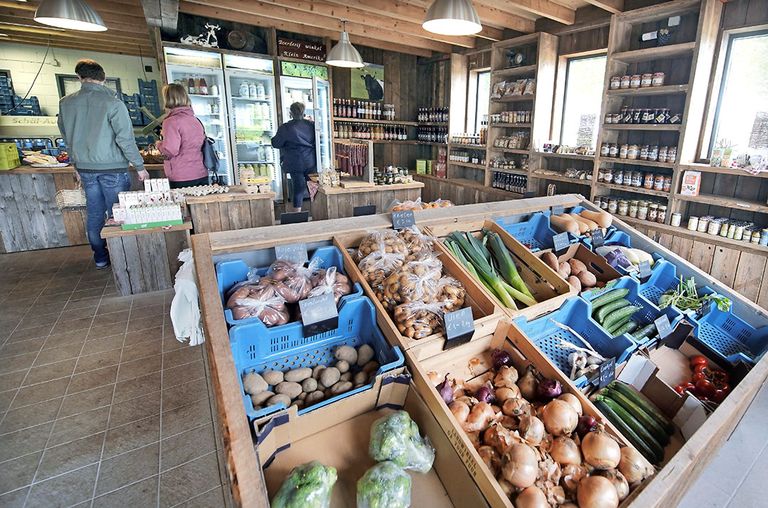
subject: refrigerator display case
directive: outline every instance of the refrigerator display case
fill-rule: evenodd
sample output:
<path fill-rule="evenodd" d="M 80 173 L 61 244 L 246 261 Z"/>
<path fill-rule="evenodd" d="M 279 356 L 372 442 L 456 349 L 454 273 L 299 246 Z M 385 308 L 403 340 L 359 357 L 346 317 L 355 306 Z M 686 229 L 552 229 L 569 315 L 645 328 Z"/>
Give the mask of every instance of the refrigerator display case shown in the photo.
<path fill-rule="evenodd" d="M 279 160 L 279 152 L 271 146 L 271 139 L 274 135 L 278 125 L 274 76 L 274 64 L 273 59 L 224 54 L 224 69 L 227 86 L 227 102 L 231 120 L 229 125 L 233 148 L 233 160 L 237 181 L 242 170 L 257 176 L 266 176 L 270 178 L 272 188 L 278 200 L 282 200 L 282 175 Z"/>
<path fill-rule="evenodd" d="M 172 47 L 164 47 L 168 81 L 181 84 L 187 89 L 195 115 L 202 122 L 207 136 L 215 140 L 215 147 L 220 161 L 218 173 L 222 184 L 235 184 L 229 137 L 229 131 L 227 117 L 227 108 L 225 100 L 226 90 L 222 61 L 220 53 Z"/>

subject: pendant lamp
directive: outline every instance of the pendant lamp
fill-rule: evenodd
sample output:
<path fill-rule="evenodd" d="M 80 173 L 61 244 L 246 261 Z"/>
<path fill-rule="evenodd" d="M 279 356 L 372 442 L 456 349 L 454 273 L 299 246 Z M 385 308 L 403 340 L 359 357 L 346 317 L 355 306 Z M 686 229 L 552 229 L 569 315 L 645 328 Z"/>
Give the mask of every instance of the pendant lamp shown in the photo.
<path fill-rule="evenodd" d="M 37 9 L 34 18 L 36 22 L 47 25 L 66 29 L 97 32 L 98 31 L 106 31 L 107 28 L 99 14 L 83 0 L 43 0 Z"/>
<path fill-rule="evenodd" d="M 424 29 L 430 32 L 443 35 L 455 35 L 455 36 L 476 34 L 482 30 L 482 26 L 479 18 L 470 0 L 434 0 L 427 12 L 426 17 L 422 25 Z"/>
<path fill-rule="evenodd" d="M 326 63 L 331 66 L 351 68 L 361 68 L 365 66 L 362 57 L 355 47 L 351 43 L 346 28 L 346 21 L 342 21 L 342 30 L 339 42 L 329 51 L 326 59 Z"/>

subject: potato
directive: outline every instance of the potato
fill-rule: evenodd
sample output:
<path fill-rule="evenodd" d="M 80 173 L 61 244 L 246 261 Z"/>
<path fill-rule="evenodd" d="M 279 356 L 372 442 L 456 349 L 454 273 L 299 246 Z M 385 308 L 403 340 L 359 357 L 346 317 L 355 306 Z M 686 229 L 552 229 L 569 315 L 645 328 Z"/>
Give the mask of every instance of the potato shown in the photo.
<path fill-rule="evenodd" d="M 325 396 L 322 390 L 318 390 L 308 393 L 304 401 L 307 406 L 318 402 L 324 399 Z"/>
<path fill-rule="evenodd" d="M 571 275 L 577 275 L 583 271 L 587 271 L 586 265 L 578 259 L 573 258 L 568 261 L 571 267 Z"/>
<path fill-rule="evenodd" d="M 567 281 L 571 286 L 576 288 L 578 292 L 581 292 L 582 290 L 581 282 L 577 276 L 572 275 L 567 278 Z"/>
<path fill-rule="evenodd" d="M 266 401 L 266 406 L 271 406 L 279 404 L 284 404 L 287 408 L 291 402 L 291 398 L 284 394 L 276 394 Z"/>
<path fill-rule="evenodd" d="M 567 262 L 560 262 L 558 268 L 558 272 L 561 277 L 566 278 L 571 275 L 571 267 L 569 263 Z"/>
<path fill-rule="evenodd" d="M 261 375 L 255 372 L 256 371 L 251 371 L 243 376 L 243 386 L 246 393 L 251 394 L 256 394 L 264 391 L 268 389 L 268 385 Z"/>
<path fill-rule="evenodd" d="M 351 381 L 352 379 L 352 373 L 348 371 L 340 375 L 340 381 Z"/>
<path fill-rule="evenodd" d="M 285 380 L 284 379 L 284 375 L 281 371 L 268 370 L 262 373 L 263 378 L 269 385 L 274 386 Z"/>
<path fill-rule="evenodd" d="M 558 269 L 558 261 L 556 255 L 551 252 L 545 252 L 541 255 L 540 259 L 544 262 L 554 270 L 557 271 Z"/>
<path fill-rule="evenodd" d="M 596 276 L 587 270 L 586 270 L 576 275 L 581 283 L 583 289 L 591 288 L 595 286 L 597 282 Z"/>
<path fill-rule="evenodd" d="M 320 378 L 319 380 L 321 385 L 326 388 L 329 388 L 338 382 L 340 378 L 341 374 L 337 368 L 334 367 L 330 367 L 323 370 L 320 374 Z"/>
<path fill-rule="evenodd" d="M 304 391 L 297 397 L 297 400 L 302 400 L 303 402 L 306 398 L 308 394 L 308 392 Z"/>
<path fill-rule="evenodd" d="M 293 382 L 284 381 L 275 386 L 275 393 L 280 394 L 286 395 L 292 399 L 296 398 L 302 392 L 302 388 L 299 383 Z"/>
<path fill-rule="evenodd" d="M 268 400 L 276 394 L 270 391 L 263 391 L 257 394 L 251 395 L 251 400 L 254 406 L 259 406 Z"/>
<path fill-rule="evenodd" d="M 362 385 L 367 383 L 368 379 L 368 375 L 365 371 L 360 371 L 354 375 L 353 381 L 355 385 Z"/>
<path fill-rule="evenodd" d="M 326 367 L 323 365 L 318 365 L 313 368 L 312 373 L 312 377 L 317 380 L 319 380 L 320 374 Z"/>
<path fill-rule="evenodd" d="M 318 384 L 317 380 L 314 380 L 316 379 L 310 377 L 302 381 L 301 384 L 302 390 L 307 393 L 317 390 Z"/>
<path fill-rule="evenodd" d="M 358 359 L 358 351 L 353 347 L 344 345 L 336 348 L 334 355 L 337 360 L 342 360 L 352 364 L 356 363 Z"/>
<path fill-rule="evenodd" d="M 363 366 L 373 359 L 375 355 L 373 348 L 367 344 L 363 344 L 358 348 L 357 353 L 358 354 L 357 361 L 357 366 Z"/>
<path fill-rule="evenodd" d="M 340 360 L 336 362 L 335 366 L 342 374 L 348 372 L 350 368 L 350 363 L 344 360 Z"/>
<path fill-rule="evenodd" d="M 303 408 L 305 404 L 303 400 L 297 399 L 291 403 L 291 406 L 295 406 L 299 410 Z"/>
<path fill-rule="evenodd" d="M 312 369 L 308 368 L 300 368 L 291 370 L 285 373 L 284 380 L 290 382 L 300 382 L 312 376 Z"/>
<path fill-rule="evenodd" d="M 335 395 L 347 392 L 353 388 L 353 384 L 348 381 L 339 381 L 331 387 L 331 394 Z"/>
<path fill-rule="evenodd" d="M 379 366 L 380 366 L 378 362 L 374 361 L 370 361 L 364 365 L 362 369 L 362 371 L 368 374 L 374 373 L 378 370 Z"/>

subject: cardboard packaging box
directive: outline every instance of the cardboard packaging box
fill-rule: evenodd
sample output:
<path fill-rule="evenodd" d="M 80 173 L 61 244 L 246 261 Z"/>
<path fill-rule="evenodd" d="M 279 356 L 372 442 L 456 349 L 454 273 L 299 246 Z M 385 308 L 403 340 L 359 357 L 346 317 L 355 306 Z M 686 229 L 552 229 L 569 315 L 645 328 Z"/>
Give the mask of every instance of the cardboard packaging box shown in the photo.
<path fill-rule="evenodd" d="M 681 195 L 694 196 L 698 196 L 701 185 L 701 172 L 697 171 L 685 171 L 683 175 L 680 192 Z"/>

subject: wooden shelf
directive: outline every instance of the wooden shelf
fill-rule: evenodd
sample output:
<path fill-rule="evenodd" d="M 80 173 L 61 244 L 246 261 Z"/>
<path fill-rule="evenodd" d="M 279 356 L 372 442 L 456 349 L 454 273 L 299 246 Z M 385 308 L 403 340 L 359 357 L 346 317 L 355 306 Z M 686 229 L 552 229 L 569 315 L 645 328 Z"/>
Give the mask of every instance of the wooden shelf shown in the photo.
<path fill-rule="evenodd" d="M 451 149 L 458 149 L 463 148 L 477 150 L 484 150 L 487 148 L 486 145 L 472 144 L 455 144 L 451 143 L 450 146 Z"/>
<path fill-rule="evenodd" d="M 629 224 L 638 225 L 651 228 L 672 227 L 665 224 L 660 223 L 647 220 L 644 220 L 616 214 L 611 214 L 615 217 L 620 220 Z M 675 231 L 676 230 L 685 228 L 680 228 L 674 227 Z"/>
<path fill-rule="evenodd" d="M 529 66 L 524 66 L 502 69 L 492 71 L 492 77 L 510 77 L 519 76 L 535 72 L 538 66 L 534 65 L 527 65 Z"/>
<path fill-rule="evenodd" d="M 704 164 L 682 164 L 678 167 L 680 171 L 692 170 L 707 173 L 720 174 L 740 177 L 757 178 L 768 178 L 768 172 L 764 172 L 756 174 L 751 174 L 743 170 L 723 167 L 714 167 Z"/>
<path fill-rule="evenodd" d="M 521 169 L 505 169 L 489 167 L 489 171 L 508 174 L 523 176 L 527 176 L 528 174 L 529 173 L 525 170 Z"/>
<path fill-rule="evenodd" d="M 490 125 L 491 128 L 531 128 L 533 124 L 529 123 L 495 123 Z"/>
<path fill-rule="evenodd" d="M 417 122 L 418 127 L 419 126 L 448 126 L 448 122 Z"/>
<path fill-rule="evenodd" d="M 468 163 L 462 162 L 450 161 L 449 159 L 448 164 L 451 165 L 469 168 L 479 170 L 485 170 L 487 166 L 480 164 Z"/>
<path fill-rule="evenodd" d="M 602 182 L 596 182 L 595 186 L 618 191 L 656 196 L 668 199 L 670 196 L 670 192 L 659 191 L 640 187 L 611 184 L 606 183 Z"/>
<path fill-rule="evenodd" d="M 625 89 L 610 89 L 606 91 L 606 95 L 610 97 L 613 96 L 651 96 L 666 95 L 683 94 L 687 93 L 689 88 L 687 84 L 682 85 L 668 85 L 656 87 L 635 88 Z"/>
<path fill-rule="evenodd" d="M 641 160 L 637 159 L 633 160 L 607 157 L 599 157 L 598 160 L 599 163 L 611 163 L 627 165 L 635 165 L 651 167 L 670 169 L 674 169 L 675 163 L 666 163 L 655 161 Z"/>
<path fill-rule="evenodd" d="M 692 54 L 696 45 L 695 41 L 686 43 L 676 44 L 671 45 L 613 53 L 610 58 L 620 61 L 627 64 L 641 62 L 657 60 L 663 60 Z"/>
<path fill-rule="evenodd" d="M 398 126 L 415 126 L 420 125 L 416 122 L 396 120 L 373 120 L 356 118 L 332 117 L 334 122 L 352 123 L 371 124 L 389 125 Z"/>
<path fill-rule="evenodd" d="M 535 94 L 529 94 L 527 95 L 519 95 L 504 97 L 497 99 L 492 99 L 491 98 L 492 102 L 503 103 L 514 102 L 535 101 Z"/>
<path fill-rule="evenodd" d="M 581 160 L 594 161 L 595 157 L 594 155 L 568 154 L 555 153 L 547 152 L 534 152 L 533 155 L 537 156 L 541 156 L 547 158 L 555 158 L 577 160 Z"/>
<path fill-rule="evenodd" d="M 557 181 L 579 185 L 591 187 L 593 181 L 586 179 L 571 178 L 561 174 L 557 174 L 545 173 L 538 171 L 533 171 L 530 176 L 534 178 Z"/>
<path fill-rule="evenodd" d="M 700 194 L 697 196 L 689 196 L 676 193 L 675 197 L 680 200 L 685 201 L 723 207 L 751 212 L 755 212 L 759 213 L 768 214 L 768 204 L 764 203 L 745 200 L 708 194 Z"/>
<path fill-rule="evenodd" d="M 499 151 L 504 153 L 508 153 L 522 155 L 530 155 L 530 151 L 526 149 L 515 149 L 496 147 L 490 147 L 490 150 Z"/>
<path fill-rule="evenodd" d="M 369 141 L 375 144 L 403 144 L 412 145 L 427 144 L 427 142 L 423 142 L 416 140 L 373 140 L 354 138 L 333 138 L 333 142 L 342 142 L 340 143 L 349 142 L 367 142 Z"/>
<path fill-rule="evenodd" d="M 622 130 L 627 131 L 631 130 L 644 131 L 681 131 L 681 124 L 605 124 L 601 127 L 606 130 Z"/>

